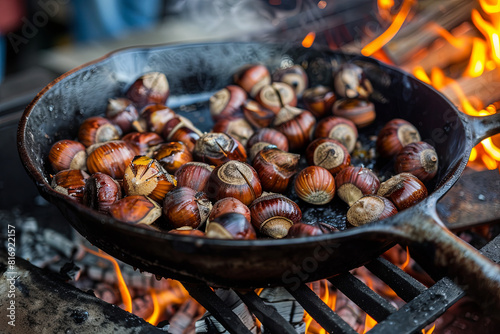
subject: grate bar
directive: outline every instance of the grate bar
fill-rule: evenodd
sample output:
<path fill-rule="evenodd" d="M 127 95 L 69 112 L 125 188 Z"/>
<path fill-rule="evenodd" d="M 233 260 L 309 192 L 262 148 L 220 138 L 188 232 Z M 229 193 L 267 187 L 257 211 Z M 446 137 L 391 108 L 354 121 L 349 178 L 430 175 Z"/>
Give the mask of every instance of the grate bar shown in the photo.
<path fill-rule="evenodd" d="M 383 281 L 402 299 L 406 302 L 409 302 L 426 290 L 426 287 L 417 280 L 405 272 L 395 265 L 383 258 L 379 258 L 365 265 L 366 268 Z"/>
<path fill-rule="evenodd" d="M 264 326 L 266 334 L 268 332 L 273 333 L 296 334 L 297 332 L 292 325 L 283 318 L 277 311 L 274 307 L 267 304 L 253 291 L 245 293 L 234 290 L 240 298 L 247 306 L 252 313 L 261 321 Z"/>
<path fill-rule="evenodd" d="M 388 316 L 397 311 L 397 309 L 385 299 L 372 290 L 356 277 L 349 273 L 345 273 L 328 279 L 332 284 L 374 319 L 378 322 L 380 322 L 387 318 Z"/>
<path fill-rule="evenodd" d="M 328 333 L 351 334 L 356 334 L 357 332 L 352 328 L 326 304 L 308 287 L 304 284 L 301 284 L 297 289 L 287 288 L 288 291 L 316 322 L 324 328 Z"/>
<path fill-rule="evenodd" d="M 210 287 L 200 284 L 182 283 L 191 296 L 195 299 L 219 321 L 222 326 L 231 333 L 240 334 L 240 333 L 253 334 L 243 323 L 240 319 L 229 307 L 223 300 L 212 291 Z"/>

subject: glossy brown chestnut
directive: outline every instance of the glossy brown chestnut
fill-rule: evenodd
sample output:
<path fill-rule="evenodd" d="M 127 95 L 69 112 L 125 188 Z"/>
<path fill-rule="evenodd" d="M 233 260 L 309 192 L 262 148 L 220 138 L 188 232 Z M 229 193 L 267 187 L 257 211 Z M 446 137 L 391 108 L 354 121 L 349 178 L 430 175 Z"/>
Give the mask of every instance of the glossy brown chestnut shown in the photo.
<path fill-rule="evenodd" d="M 106 111 L 106 116 L 110 121 L 121 129 L 122 133 L 128 133 L 134 130 L 133 123 L 138 120 L 139 114 L 136 107 L 132 103 L 132 101 L 126 98 L 118 98 L 114 99 L 109 99 Z"/>
<path fill-rule="evenodd" d="M 216 122 L 222 119 L 233 117 L 242 117 L 243 115 L 241 108 L 243 104 L 247 98 L 247 94 L 244 89 L 239 86 L 233 85 L 229 85 L 224 88 L 218 91 L 213 95 L 209 98 L 210 112 L 212 119 Z"/>
<path fill-rule="evenodd" d="M 337 95 L 344 98 L 356 98 L 367 99 L 373 91 L 373 88 L 371 83 L 366 76 L 364 70 L 358 65 L 351 63 L 345 63 L 338 69 L 334 75 L 334 88 Z"/>
<path fill-rule="evenodd" d="M 152 157 L 158 161 L 165 169 L 168 173 L 173 174 L 183 165 L 193 160 L 192 154 L 188 150 L 186 145 L 181 142 L 168 142 L 160 145 L 156 147 L 152 155 Z"/>
<path fill-rule="evenodd" d="M 148 104 L 165 104 L 170 94 L 170 89 L 168 81 L 165 74 L 157 72 L 151 72 L 143 75 L 136 80 L 128 89 L 126 94 L 129 99 L 134 102 L 137 106 L 142 107 Z"/>
<path fill-rule="evenodd" d="M 85 188 L 85 183 L 89 176 L 85 171 L 81 170 L 72 169 L 68 169 L 57 172 L 53 177 L 51 183 L 52 188 L 56 191 L 60 193 L 68 196 L 72 199 L 82 203 L 83 195 Z"/>
<path fill-rule="evenodd" d="M 297 97 L 301 97 L 304 92 L 308 86 L 308 77 L 303 67 L 299 65 L 293 65 L 291 66 L 285 67 L 274 70 L 271 77 L 273 82 L 283 82 L 287 84 L 293 88 Z"/>
<path fill-rule="evenodd" d="M 350 165 L 351 157 L 344 145 L 343 145 L 337 140 L 329 138 L 319 138 L 312 141 L 308 146 L 306 150 L 306 159 L 308 164 L 312 166 L 319 166 L 326 169 L 334 176 L 343 169 Z"/>
<path fill-rule="evenodd" d="M 179 228 L 183 226 L 188 226 L 193 228 L 197 228 L 207 220 L 212 207 L 212 205 L 205 193 L 196 191 L 187 187 L 178 187 L 168 193 L 163 202 L 163 213 L 168 222 L 175 228 Z"/>
<path fill-rule="evenodd" d="M 214 203 L 213 207 L 211 211 L 208 219 L 210 222 L 222 215 L 228 213 L 237 213 L 241 214 L 250 222 L 251 220 L 250 211 L 248 207 L 239 200 L 235 198 L 231 197 L 227 197 L 221 199 Z"/>
<path fill-rule="evenodd" d="M 170 175 L 161 165 L 157 160 L 144 156 L 136 156 L 125 170 L 123 178 L 123 187 L 124 191 L 128 196 L 135 195 L 144 195 L 160 203 L 165 199 L 165 195 L 177 185 L 175 178 Z"/>
<path fill-rule="evenodd" d="M 400 152 L 402 148 L 411 143 L 420 141 L 421 139 L 418 130 L 408 121 L 401 119 L 394 119 L 385 124 L 385 125 L 378 134 L 376 145 L 377 151 L 383 158 L 389 159 L 395 157 Z"/>
<path fill-rule="evenodd" d="M 325 168 L 317 166 L 309 166 L 299 172 L 295 180 L 294 187 L 296 193 L 301 199 L 308 203 L 316 205 L 321 205 L 329 203 L 333 198 L 335 194 L 335 180 L 331 173 Z"/>
<path fill-rule="evenodd" d="M 335 178 L 337 193 L 340 198 L 350 206 L 351 206 L 364 195 L 376 194 L 380 186 L 380 182 L 376 175 L 369 169 L 362 167 L 349 166 L 338 173 Z"/>
<path fill-rule="evenodd" d="M 366 195 L 361 198 L 350 207 L 347 213 L 347 221 L 354 226 L 358 226 L 384 219 L 394 215 L 399 212 L 391 201 L 383 197 L 375 195 Z"/>
<path fill-rule="evenodd" d="M 150 156 L 155 147 L 164 142 L 161 136 L 154 132 L 131 132 L 122 137 L 121 140 L 125 141 L 134 151 L 136 155 L 146 155 Z"/>
<path fill-rule="evenodd" d="M 235 160 L 231 160 L 215 168 L 210 175 L 206 190 L 207 195 L 212 199 L 217 200 L 227 197 L 233 197 L 239 200 L 244 204 L 248 206 L 257 198 L 262 194 L 262 187 L 256 171 L 248 164 Z"/>
<path fill-rule="evenodd" d="M 360 99 L 349 99 L 346 98 L 335 101 L 332 111 L 334 116 L 342 117 L 350 120 L 355 123 L 357 127 L 364 127 L 372 123 L 376 116 L 375 108 L 373 103 L 369 101 Z"/>
<path fill-rule="evenodd" d="M 256 233 L 254 228 L 244 215 L 238 213 L 230 212 L 219 216 L 209 222 L 206 228 L 206 235 L 208 238 L 229 239 L 234 239 L 251 240 L 256 239 Z"/>
<path fill-rule="evenodd" d="M 217 166 L 229 160 L 237 160 L 243 162 L 245 162 L 247 158 L 246 150 L 242 144 L 232 137 L 224 133 L 219 133 L 211 132 L 205 134 L 198 139 L 193 150 L 193 156 L 195 160 Z"/>
<path fill-rule="evenodd" d="M 429 181 L 436 175 L 438 168 L 438 156 L 433 146 L 425 142 L 413 142 L 403 147 L 401 151 L 396 155 L 395 168 L 396 173 L 402 173 L 407 172 L 413 174 L 423 182 Z"/>
<path fill-rule="evenodd" d="M 289 149 L 288 140 L 286 136 L 280 132 L 274 129 L 270 128 L 264 128 L 256 131 L 249 139 L 247 143 L 247 148 L 249 149 L 255 144 L 259 142 L 263 142 L 268 143 L 274 145 L 281 150 L 286 151 Z"/>
<path fill-rule="evenodd" d="M 184 235 L 198 237 L 204 237 L 206 236 L 205 232 L 201 231 L 200 230 L 191 228 L 181 227 L 182 228 L 174 229 L 173 229 L 167 232 L 170 234 Z"/>
<path fill-rule="evenodd" d="M 274 82 L 270 84 L 263 86 L 259 91 L 255 97 L 256 101 L 265 108 L 270 110 L 277 114 L 281 108 L 288 105 L 294 107 L 297 105 L 297 97 L 292 87 L 285 83 L 281 82 Z"/>
<path fill-rule="evenodd" d="M 288 231 L 287 237 L 290 238 L 294 238 L 312 236 L 321 235 L 325 233 L 323 229 L 317 225 L 306 224 L 304 223 L 297 223 L 292 225 Z"/>
<path fill-rule="evenodd" d="M 239 141 L 243 146 L 246 146 L 248 139 L 253 135 L 254 131 L 251 125 L 243 118 L 233 118 L 229 119 L 222 119 L 216 122 L 212 128 L 212 132 L 225 133 Z"/>
<path fill-rule="evenodd" d="M 140 115 L 138 120 L 138 124 L 135 123 L 137 132 L 142 132 L 154 132 L 158 134 L 162 134 L 163 129 L 168 121 L 176 116 L 175 112 L 170 108 L 162 104 L 151 104 L 146 106 L 141 110 Z"/>
<path fill-rule="evenodd" d="M 259 152 L 255 157 L 252 164 L 254 168 L 257 172 L 262 185 L 263 190 L 271 192 L 281 193 L 285 192 L 289 184 L 293 177 L 297 172 L 297 168 L 300 158 L 300 154 L 289 153 L 272 146 L 268 146 Z"/>
<path fill-rule="evenodd" d="M 135 152 L 131 149 L 125 141 L 116 140 L 107 142 L 98 146 L 88 155 L 87 162 L 87 170 L 92 174 L 99 172 L 107 174 L 116 179 L 120 179 L 123 178 L 124 172 L 127 167 L 135 156 Z"/>
<path fill-rule="evenodd" d="M 91 175 L 86 181 L 85 190 L 83 194 L 83 203 L 93 209 L 103 213 L 108 213 L 110 206 L 122 197 L 122 192 L 121 187 L 115 179 L 106 174 L 98 172 Z"/>
<path fill-rule="evenodd" d="M 263 150 L 267 148 L 277 148 L 276 145 L 270 144 L 266 142 L 258 142 L 250 147 L 248 154 L 249 161 L 253 161 L 258 154 Z"/>
<path fill-rule="evenodd" d="M 242 109 L 245 119 L 253 126 L 258 129 L 262 128 L 266 128 L 270 126 L 276 117 L 276 113 L 272 110 L 268 109 L 264 107 L 255 100 L 248 100 L 243 104 Z"/>
<path fill-rule="evenodd" d="M 181 116 L 176 116 L 168 121 L 165 126 L 163 130 L 162 135 L 165 140 L 169 142 L 174 141 L 178 141 L 182 142 L 187 146 L 189 151 L 192 152 L 196 143 L 199 138 L 203 135 L 201 131 L 194 126 L 191 121 Z"/>
<path fill-rule="evenodd" d="M 313 115 L 309 111 L 289 106 L 285 106 L 280 110 L 273 123 L 275 129 L 283 133 L 287 137 L 290 150 L 295 151 L 306 147 L 312 137 L 316 121 Z"/>
<path fill-rule="evenodd" d="M 377 195 L 385 197 L 392 201 L 399 211 L 401 211 L 414 205 L 420 202 L 428 196 L 428 192 L 424 184 L 415 176 L 409 173 L 401 173 L 392 177 L 380 185 Z"/>
<path fill-rule="evenodd" d="M 269 195 L 262 196 L 255 200 L 250 207 L 251 215 L 252 219 L 251 220 L 252 225 L 264 235 L 277 239 L 285 237 L 288 233 L 288 231 L 292 225 L 300 222 L 302 218 L 302 213 L 299 207 L 295 202 L 280 194 L 267 194 Z"/>
<path fill-rule="evenodd" d="M 205 190 L 209 178 L 214 168 L 207 164 L 199 162 L 190 162 L 183 165 L 176 171 L 175 176 L 177 180 L 177 187 L 188 187 L 193 189 L 199 192 Z"/>
<path fill-rule="evenodd" d="M 99 116 L 96 116 L 85 119 L 79 127 L 78 136 L 78 141 L 87 147 L 97 143 L 101 143 L 113 140 L 119 139 L 121 135 L 121 130 L 113 124 L 108 119 Z"/>
<path fill-rule="evenodd" d="M 241 87 L 253 98 L 263 86 L 271 84 L 271 78 L 269 70 L 264 65 L 260 64 L 247 64 L 236 71 L 233 77 L 235 83 Z"/>
<path fill-rule="evenodd" d="M 128 196 L 112 204 L 109 209 L 109 214 L 115 219 L 124 222 L 134 224 L 141 224 L 150 225 L 160 217 L 162 212 L 161 208 L 157 203 L 146 196 L 140 195 L 134 195 L 132 196 Z"/>
<path fill-rule="evenodd" d="M 335 139 L 342 143 L 346 148 L 349 153 L 353 152 L 355 147 L 358 136 L 357 126 L 350 120 L 345 118 L 333 116 L 330 116 L 323 119 L 317 123 L 316 128 L 314 134 L 314 138 L 323 138 L 323 137 Z"/>
<path fill-rule="evenodd" d="M 329 88 L 325 86 L 320 85 L 305 90 L 302 99 L 306 109 L 310 111 L 315 117 L 320 118 L 329 113 L 332 109 L 333 105 L 337 98 L 333 91 Z"/>
<path fill-rule="evenodd" d="M 50 163 L 52 167 L 55 172 L 68 169 L 81 169 L 86 170 L 86 164 L 87 154 L 84 145 L 79 142 L 73 140 L 63 139 L 53 144 L 49 152 L 48 158 Z"/>

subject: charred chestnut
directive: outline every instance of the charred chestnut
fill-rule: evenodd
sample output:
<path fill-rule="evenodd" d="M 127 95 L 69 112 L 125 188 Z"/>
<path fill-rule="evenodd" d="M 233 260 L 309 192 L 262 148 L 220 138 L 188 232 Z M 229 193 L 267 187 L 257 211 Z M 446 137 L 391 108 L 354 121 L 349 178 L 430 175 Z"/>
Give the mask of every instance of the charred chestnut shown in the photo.
<path fill-rule="evenodd" d="M 348 98 L 358 98 L 365 99 L 369 97 L 373 91 L 373 88 L 371 83 L 366 76 L 363 69 L 358 65 L 351 63 L 345 63 L 336 72 L 334 76 L 334 89 L 338 96 Z"/>
<path fill-rule="evenodd" d="M 227 239 L 242 239 L 249 240 L 256 239 L 256 233 L 253 226 L 250 223 L 245 216 L 239 213 L 230 212 L 218 216 L 207 224 L 206 231 L 206 236 L 210 238 Z"/>
<path fill-rule="evenodd" d="M 251 222 L 253 226 L 263 234 L 276 239 L 286 237 L 291 226 L 301 221 L 302 215 L 300 208 L 295 202 L 280 194 L 267 194 L 269 195 L 262 196 L 255 200 L 250 207 L 251 215 Z"/>
<path fill-rule="evenodd" d="M 161 208 L 157 203 L 146 196 L 140 195 L 132 195 L 119 200 L 112 204 L 109 209 L 109 214 L 115 219 L 124 222 L 134 224 L 141 224 L 150 225 L 160 217 L 162 212 Z"/>
<path fill-rule="evenodd" d="M 71 169 L 60 171 L 53 176 L 51 183 L 52 188 L 56 191 L 63 194 L 68 196 L 72 199 L 82 203 L 83 194 L 85 189 L 85 184 L 89 176 L 85 171 L 81 170 Z"/>
<path fill-rule="evenodd" d="M 122 179 L 126 168 L 134 158 L 135 154 L 125 141 L 116 140 L 118 141 L 113 141 L 107 142 L 98 146 L 88 155 L 87 162 L 87 169 L 92 174 L 99 172 L 107 174 L 116 179 Z"/>
<path fill-rule="evenodd" d="M 121 134 L 120 130 L 106 118 L 98 116 L 90 117 L 83 121 L 79 128 L 78 135 L 78 141 L 87 147 L 97 143 L 101 143 L 113 140 L 116 140 L 120 138 Z"/>
<path fill-rule="evenodd" d="M 291 150 L 298 150 L 303 148 L 308 144 L 311 139 L 316 121 L 313 115 L 309 111 L 289 106 L 285 106 L 280 111 L 273 122 L 274 128 L 282 133 L 287 137 L 290 149 Z"/>
<path fill-rule="evenodd" d="M 212 204 L 204 192 L 199 192 L 187 187 L 178 187 L 167 194 L 163 202 L 163 213 L 168 223 L 177 228 L 185 226 L 196 228 L 206 221 L 212 208 Z"/>
<path fill-rule="evenodd" d="M 218 91 L 209 99 L 210 109 L 210 113 L 212 117 L 215 122 L 230 117 L 238 117 L 242 116 L 242 112 L 241 108 L 243 104 L 247 98 L 247 94 L 244 89 L 239 86 L 233 85 L 229 85 L 224 88 Z"/>
<path fill-rule="evenodd" d="M 157 133 L 153 132 L 131 132 L 124 136 L 120 139 L 124 141 L 129 145 L 129 147 L 133 149 L 136 155 L 146 155 L 150 156 L 155 147 L 163 142 L 163 138 L 158 135 Z"/>
<path fill-rule="evenodd" d="M 297 97 L 301 97 L 304 92 L 308 86 L 308 77 L 303 67 L 299 65 L 294 65 L 290 66 L 277 69 L 272 73 L 272 81 L 277 82 L 283 82 L 287 84 L 292 87 Z"/>
<path fill-rule="evenodd" d="M 306 90 L 304 92 L 302 99 L 306 109 L 310 111 L 314 116 L 318 118 L 322 117 L 331 111 L 334 103 L 336 100 L 336 96 L 332 90 L 325 86 L 319 85 L 320 86 L 313 87 Z"/>
<path fill-rule="evenodd" d="M 413 174 L 423 182 L 429 181 L 436 175 L 438 168 L 438 157 L 434 147 L 425 142 L 413 142 L 403 147 L 401 151 L 396 155 L 395 168 L 396 173 L 403 173 L 405 172 Z"/>
<path fill-rule="evenodd" d="M 139 132 L 144 132 L 148 131 L 157 133 L 158 134 L 162 134 L 163 129 L 168 121 L 176 116 L 175 112 L 170 108 L 162 104 L 152 104 L 146 106 L 141 110 L 140 115 L 138 120 L 139 126 L 136 125 L 136 130 Z"/>
<path fill-rule="evenodd" d="M 242 67 L 234 74 L 233 78 L 235 83 L 243 88 L 253 99 L 256 95 L 262 87 L 271 83 L 271 78 L 269 70 L 264 65 L 258 64 L 249 64 Z"/>
<path fill-rule="evenodd" d="M 262 187 L 256 171 L 248 164 L 234 160 L 230 160 L 214 169 L 211 174 L 207 185 L 206 192 L 211 199 L 219 200 L 226 197 L 233 197 L 239 200 L 246 205 L 250 204 L 262 194 Z"/>
<path fill-rule="evenodd" d="M 93 174 L 86 180 L 86 184 L 83 196 L 83 203 L 93 209 L 103 213 L 108 213 L 110 206 L 122 197 L 122 192 L 121 187 L 115 179 L 106 174 L 98 172 L 98 173 Z"/>
<path fill-rule="evenodd" d="M 394 119 L 385 124 L 385 125 L 381 130 L 377 138 L 376 147 L 379 154 L 385 158 L 392 158 L 400 152 L 402 148 L 411 143 L 420 141 L 421 139 L 418 130 L 408 121 L 401 119 Z"/>
<path fill-rule="evenodd" d="M 207 133 L 200 137 L 197 141 L 193 151 L 193 156 L 195 160 L 218 166 L 227 161 L 232 160 L 236 160 L 244 162 L 247 158 L 246 151 L 242 144 L 232 137 L 224 133 L 214 133 Z"/>
<path fill-rule="evenodd" d="M 376 175 L 369 169 L 362 167 L 357 167 L 349 166 L 338 173 L 335 178 L 336 187 L 339 198 L 351 206 L 364 195 L 376 194 L 380 186 L 380 182 Z"/>
<path fill-rule="evenodd" d="M 250 222 L 251 220 L 250 211 L 248 207 L 239 200 L 235 198 L 231 197 L 227 197 L 221 199 L 214 203 L 212 210 L 209 217 L 210 222 L 218 217 L 227 213 L 237 213 L 241 214 Z"/>
<path fill-rule="evenodd" d="M 87 154 L 84 145 L 79 142 L 72 140 L 65 139 L 57 142 L 53 144 L 49 152 L 49 161 L 52 167 L 55 172 L 68 169 L 81 169 L 86 170 L 86 164 Z"/>
<path fill-rule="evenodd" d="M 319 166 L 326 169 L 334 176 L 343 169 L 350 165 L 351 157 L 344 145 L 342 145 L 338 140 L 327 138 L 318 138 L 311 142 L 306 149 L 306 159 L 309 165 Z"/>
<path fill-rule="evenodd" d="M 350 224 L 354 226 L 358 226 L 384 219 L 389 217 L 395 215 L 398 211 L 392 202 L 383 197 L 375 195 L 366 195 L 354 203 L 347 212 L 347 219 Z"/>
<path fill-rule="evenodd" d="M 388 180 L 382 183 L 377 193 L 377 195 L 385 197 L 392 201 L 399 211 L 401 211 L 414 205 L 420 202 L 427 197 L 428 193 L 424 184 L 415 176 L 409 173 L 401 173 L 392 177 Z"/>
<path fill-rule="evenodd" d="M 115 99 L 109 99 L 106 112 L 106 116 L 110 121 L 121 129 L 122 133 L 126 133 L 130 132 L 134 130 L 133 123 L 138 120 L 139 114 L 136 107 L 133 105 L 131 100 L 124 98 L 117 98 Z"/>
<path fill-rule="evenodd" d="M 193 189 L 199 192 L 205 190 L 209 178 L 214 168 L 207 164 L 199 162 L 190 162 L 183 165 L 176 171 L 175 176 L 177 180 L 177 185 L 180 187 L 188 187 Z"/>
<path fill-rule="evenodd" d="M 335 194 L 335 180 L 331 173 L 324 168 L 317 166 L 309 166 L 299 172 L 295 180 L 294 187 L 297 194 L 301 199 L 308 203 L 316 205 L 321 205 L 329 203 L 333 198 Z"/>
<path fill-rule="evenodd" d="M 212 132 L 225 133 L 239 141 L 243 146 L 246 146 L 248 139 L 253 135 L 254 131 L 250 124 L 243 118 L 222 119 L 216 122 L 212 129 Z"/>
<path fill-rule="evenodd" d="M 263 190 L 278 193 L 282 193 L 287 190 L 288 185 L 297 171 L 297 167 L 300 159 L 300 155 L 286 152 L 272 146 L 263 149 L 254 157 L 252 165 L 257 172 L 262 185 Z"/>
<path fill-rule="evenodd" d="M 143 75 L 136 80 L 128 89 L 126 94 L 128 98 L 140 107 L 142 107 L 148 104 L 165 104 L 170 94 L 170 89 L 168 81 L 165 74 L 158 72 L 151 72 Z"/>
<path fill-rule="evenodd" d="M 341 117 L 331 116 L 325 118 L 318 122 L 314 134 L 314 138 L 324 138 L 322 137 L 331 138 L 337 140 L 343 144 L 346 148 L 349 153 L 352 153 L 355 147 L 358 136 L 357 126 L 351 120 Z"/>
<path fill-rule="evenodd" d="M 372 123 L 376 117 L 375 108 L 373 103 L 366 100 L 356 99 L 340 99 L 335 102 L 333 106 L 333 115 L 351 120 L 358 127 L 364 127 Z"/>
<path fill-rule="evenodd" d="M 263 86 L 260 90 L 255 97 L 256 101 L 265 108 L 277 113 L 279 112 L 281 108 L 288 105 L 294 107 L 297 105 L 297 97 L 292 87 L 285 83 L 281 82 L 274 82 L 270 84 Z"/>
<path fill-rule="evenodd" d="M 191 154 L 184 143 L 180 142 L 169 142 L 157 146 L 152 155 L 154 159 L 156 159 L 168 173 L 173 174 L 183 165 L 193 160 L 192 154 Z"/>

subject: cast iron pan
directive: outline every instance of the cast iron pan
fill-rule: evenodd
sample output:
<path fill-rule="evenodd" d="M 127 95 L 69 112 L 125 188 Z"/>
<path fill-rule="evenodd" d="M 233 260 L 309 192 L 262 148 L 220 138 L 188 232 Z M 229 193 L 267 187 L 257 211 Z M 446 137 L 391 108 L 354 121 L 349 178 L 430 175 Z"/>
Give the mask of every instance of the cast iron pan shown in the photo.
<path fill-rule="evenodd" d="M 119 259 L 141 269 L 163 276 L 190 282 L 202 281 L 217 287 L 248 288 L 281 285 L 293 286 L 301 282 L 326 278 L 359 266 L 378 256 L 396 242 L 408 243 L 437 268 L 442 268 L 479 299 L 483 305 L 500 305 L 500 269 L 446 229 L 435 212 L 436 203 L 459 178 L 467 163 L 471 148 L 481 140 L 500 131 L 500 114 L 482 118 L 466 117 L 433 88 L 400 71 L 368 58 L 347 55 L 330 51 L 307 49 L 298 46 L 252 43 L 227 43 L 172 45 L 121 50 L 64 74 L 42 90 L 27 108 L 20 122 L 18 133 L 19 152 L 24 165 L 43 196 L 58 207 L 72 225 L 93 244 Z M 260 62 L 273 69 L 290 62 L 301 64 L 306 68 L 312 84 L 330 82 L 332 69 L 347 61 L 354 61 L 364 67 L 375 88 L 377 117 L 372 131 L 394 117 L 406 119 L 418 128 L 423 139 L 436 147 L 440 162 L 438 174 L 427 186 L 431 193 L 425 201 L 382 222 L 315 237 L 279 240 L 233 241 L 198 238 L 160 233 L 121 223 L 85 207 L 51 189 L 47 158 L 50 147 L 57 140 L 76 137 L 78 126 L 86 118 L 104 113 L 108 98 L 120 96 L 135 79 L 145 72 L 158 71 L 166 73 L 171 87 L 171 95 L 167 104 L 195 121 L 201 130 L 208 131 L 212 124 L 207 109 L 209 96 L 232 81 L 232 75 L 241 65 Z M 333 221 L 337 218 L 318 213 L 309 216 Z"/>

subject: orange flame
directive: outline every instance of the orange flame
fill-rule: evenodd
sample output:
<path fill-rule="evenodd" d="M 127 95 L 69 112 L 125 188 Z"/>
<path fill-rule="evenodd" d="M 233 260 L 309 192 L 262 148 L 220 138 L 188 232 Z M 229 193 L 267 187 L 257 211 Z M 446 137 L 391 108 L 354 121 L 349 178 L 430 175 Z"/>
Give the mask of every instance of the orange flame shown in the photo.
<path fill-rule="evenodd" d="M 364 334 L 374 327 L 377 323 L 370 315 L 366 314 L 365 321 L 365 323 L 363 333 Z M 373 290 L 373 282 L 371 278 L 367 275 L 365 277 L 365 283 L 369 288 Z"/>
<path fill-rule="evenodd" d="M 327 4 L 327 2 L 322 0 L 323 1 L 319 1 L 317 5 L 318 7 L 318 8 L 322 9 L 326 8 Z"/>
<path fill-rule="evenodd" d="M 378 37 L 365 46 L 360 52 L 365 56 L 370 56 L 379 50 L 393 38 L 400 29 L 409 14 L 412 7 L 416 0 L 404 0 L 400 10 L 387 30 L 385 31 Z"/>
<path fill-rule="evenodd" d="M 486 61 L 487 46 L 485 41 L 479 38 L 474 38 L 473 41 L 472 54 L 471 52 L 470 60 L 468 66 L 466 70 L 466 75 L 473 77 L 478 77 L 484 72 Z"/>
<path fill-rule="evenodd" d="M 432 334 L 434 331 L 436 326 L 435 322 L 432 327 L 427 331 L 424 330 L 426 329 L 422 329 L 422 334 Z"/>
<path fill-rule="evenodd" d="M 310 48 L 314 42 L 315 38 L 315 32 L 311 31 L 305 37 L 302 42 L 302 46 L 306 48 Z"/>
<path fill-rule="evenodd" d="M 153 289 L 152 288 L 150 292 L 153 303 L 153 313 L 146 319 L 145 320 L 149 323 L 155 326 L 158 324 L 158 320 L 160 315 L 160 309 L 158 299 L 158 297 L 155 290 Z"/>
<path fill-rule="evenodd" d="M 410 255 L 409 250 L 407 245 L 406 250 L 406 259 L 404 263 L 402 265 L 401 263 L 400 269 L 403 270 L 407 267 L 409 263 L 411 258 L 410 259 Z"/>
<path fill-rule="evenodd" d="M 479 2 L 483 11 L 489 14 L 497 13 L 500 12 L 500 1 L 498 0 L 479 0 Z"/>

